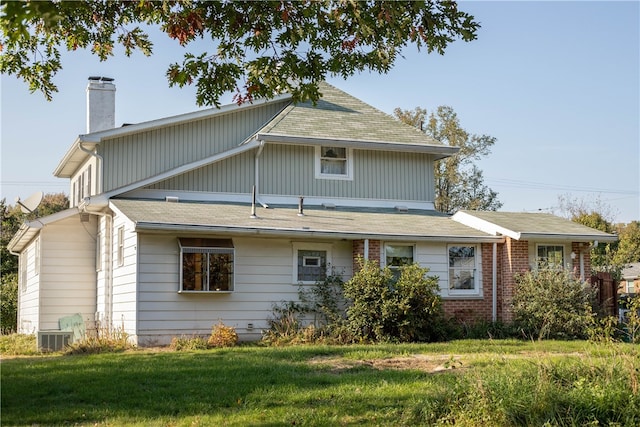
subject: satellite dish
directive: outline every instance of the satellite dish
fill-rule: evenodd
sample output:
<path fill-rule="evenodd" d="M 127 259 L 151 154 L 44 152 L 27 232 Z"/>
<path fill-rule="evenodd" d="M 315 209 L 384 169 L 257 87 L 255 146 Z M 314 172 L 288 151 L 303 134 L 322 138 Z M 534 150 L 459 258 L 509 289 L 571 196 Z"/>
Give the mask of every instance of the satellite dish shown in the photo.
<path fill-rule="evenodd" d="M 44 193 L 40 191 L 33 194 L 23 201 L 22 202 L 18 196 L 16 199 L 16 203 L 20 206 L 23 213 L 33 213 L 37 208 L 43 199 Z"/>

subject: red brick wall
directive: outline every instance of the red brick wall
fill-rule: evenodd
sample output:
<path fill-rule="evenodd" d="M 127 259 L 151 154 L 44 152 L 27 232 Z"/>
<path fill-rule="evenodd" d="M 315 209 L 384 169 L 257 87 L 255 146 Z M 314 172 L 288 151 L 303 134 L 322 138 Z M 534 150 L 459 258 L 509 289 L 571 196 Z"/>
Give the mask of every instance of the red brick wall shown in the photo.
<path fill-rule="evenodd" d="M 364 254 L 365 240 L 354 240 L 352 243 L 353 270 L 354 274 L 360 270 L 359 258 L 364 258 Z M 380 253 L 381 244 L 379 240 L 369 240 L 368 259 L 380 263 Z"/>
<path fill-rule="evenodd" d="M 502 249 L 499 253 L 499 265 L 501 265 L 501 293 L 498 317 L 502 322 L 509 322 L 513 320 L 511 308 L 511 303 L 513 298 L 515 286 L 515 275 L 530 270 L 529 264 L 528 241 L 524 240 L 518 241 L 506 236 L 506 242 L 502 245 Z"/>
<path fill-rule="evenodd" d="M 492 258 L 493 244 L 484 242 L 481 246 L 481 262 L 483 290 L 483 298 L 450 299 L 452 298 L 443 299 L 443 307 L 445 314 L 465 323 L 474 323 L 480 321 L 492 322 L 492 298 L 493 294 L 492 287 L 493 273 Z"/>
<path fill-rule="evenodd" d="M 572 269 L 576 278 L 580 278 L 580 253 L 582 252 L 584 271 L 584 280 L 589 280 L 591 276 L 591 268 L 590 251 L 590 247 L 588 243 L 576 242 L 572 242 L 571 247 L 571 251 L 577 255 L 573 261 L 572 259 Z"/>

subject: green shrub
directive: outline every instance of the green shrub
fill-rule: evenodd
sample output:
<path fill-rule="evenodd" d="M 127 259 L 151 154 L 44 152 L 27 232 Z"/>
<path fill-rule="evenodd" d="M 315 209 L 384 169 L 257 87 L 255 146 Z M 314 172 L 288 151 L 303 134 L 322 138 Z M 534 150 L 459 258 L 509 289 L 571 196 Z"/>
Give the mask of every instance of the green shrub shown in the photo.
<path fill-rule="evenodd" d="M 31 355 L 40 354 L 37 349 L 36 336 L 34 335 L 18 334 L 0 335 L 0 354 L 5 356 L 10 355 L 14 356 L 17 355 Z"/>
<path fill-rule="evenodd" d="M 640 293 L 633 298 L 630 298 L 624 301 L 624 304 L 621 304 L 622 308 L 628 309 L 627 315 L 623 327 L 626 340 L 632 343 L 640 343 Z"/>
<path fill-rule="evenodd" d="M 129 340 L 130 336 L 124 329 L 124 327 L 114 328 L 98 327 L 95 334 L 88 334 L 82 339 L 69 345 L 63 352 L 68 355 L 75 354 L 92 354 L 101 353 L 122 352 L 136 347 Z"/>
<path fill-rule="evenodd" d="M 377 262 L 360 260 L 360 270 L 348 281 L 344 284 L 344 295 L 351 303 L 347 310 L 347 325 L 355 339 L 377 342 L 386 341 L 417 342 L 432 341 L 437 338 L 437 331 L 442 317 L 441 302 L 438 292 L 438 278 L 427 276 L 428 270 L 415 264 L 402 267 L 400 275 L 397 279 L 390 267 L 380 268 Z"/>
<path fill-rule="evenodd" d="M 207 345 L 210 347 L 232 347 L 238 344 L 238 335 L 233 327 L 227 326 L 220 322 L 212 327 L 212 332 L 207 341 Z"/>
<path fill-rule="evenodd" d="M 593 288 L 587 283 L 575 278 L 570 271 L 548 268 L 541 269 L 520 274 L 515 277 L 516 284 L 512 306 L 515 324 L 529 337 L 540 339 L 562 339 L 587 338 L 588 327 L 592 324 L 594 293 Z"/>
<path fill-rule="evenodd" d="M 175 351 L 183 351 L 200 350 L 204 350 L 208 348 L 207 339 L 202 337 L 194 336 L 182 336 L 178 337 L 173 337 L 169 346 L 169 348 Z"/>
<path fill-rule="evenodd" d="M 18 288 L 18 281 L 17 274 L 12 273 L 2 275 L 0 286 L 0 332 L 3 334 L 10 334 L 17 331 L 17 310 Z"/>

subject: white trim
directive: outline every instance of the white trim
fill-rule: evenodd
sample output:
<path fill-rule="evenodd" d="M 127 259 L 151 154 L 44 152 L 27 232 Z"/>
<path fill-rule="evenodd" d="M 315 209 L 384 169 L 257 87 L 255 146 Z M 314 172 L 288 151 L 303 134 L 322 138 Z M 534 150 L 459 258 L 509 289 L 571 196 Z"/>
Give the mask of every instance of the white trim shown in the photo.
<path fill-rule="evenodd" d="M 417 262 L 416 255 L 416 242 L 398 241 L 399 242 L 393 241 L 383 241 L 382 244 L 382 249 L 380 257 L 381 257 L 380 262 L 380 267 L 386 267 L 387 265 L 386 258 L 387 246 L 392 246 L 397 247 L 399 246 L 412 247 L 412 255 L 413 263 Z M 388 268 L 397 269 L 397 267 L 390 266 Z"/>
<path fill-rule="evenodd" d="M 322 147 L 333 147 L 330 145 L 320 145 L 315 147 L 314 163 L 315 175 L 315 179 L 342 180 L 353 180 L 353 149 L 350 148 L 340 147 L 337 148 L 345 148 L 346 158 L 344 159 L 345 163 L 346 173 L 344 174 L 336 174 L 322 173 L 321 163 L 322 159 L 321 152 Z"/>
<path fill-rule="evenodd" d="M 481 260 L 482 260 L 481 244 L 466 244 L 461 242 L 459 243 L 451 243 L 446 245 L 446 252 L 447 268 L 446 283 L 447 285 L 445 290 L 443 290 L 446 296 L 451 298 L 458 297 L 483 297 L 482 268 Z M 474 289 L 451 289 L 450 277 L 449 252 L 451 247 L 474 247 Z"/>
<path fill-rule="evenodd" d="M 433 145 L 418 143 L 389 142 L 366 140 L 330 138 L 306 137 L 266 133 L 258 133 L 256 137 L 268 143 L 274 143 L 300 145 L 340 146 L 361 149 L 421 153 L 425 153 L 434 155 L 434 160 L 437 160 L 448 157 L 458 152 L 459 148 L 446 145 Z"/>
<path fill-rule="evenodd" d="M 329 276 L 332 262 L 332 249 L 333 245 L 329 243 L 316 243 L 296 242 L 292 242 L 292 284 L 297 285 L 302 284 L 304 285 L 315 284 L 317 281 L 302 281 L 298 280 L 298 251 L 302 250 L 305 251 L 326 251 L 326 275 Z"/>

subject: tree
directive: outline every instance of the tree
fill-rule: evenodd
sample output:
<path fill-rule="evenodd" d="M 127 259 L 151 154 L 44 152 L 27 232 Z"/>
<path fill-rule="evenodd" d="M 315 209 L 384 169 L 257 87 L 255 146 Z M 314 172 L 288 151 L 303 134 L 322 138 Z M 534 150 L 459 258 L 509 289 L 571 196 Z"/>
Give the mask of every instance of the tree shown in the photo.
<path fill-rule="evenodd" d="M 617 264 L 624 265 L 630 263 L 636 263 L 640 262 L 640 221 L 634 221 L 618 228 L 619 243 L 617 251 L 614 257 L 614 262 Z"/>
<path fill-rule="evenodd" d="M 2 306 L 2 310 L 0 318 L 0 329 L 2 333 L 15 331 L 17 324 L 17 300 L 18 278 L 18 257 L 12 255 L 8 249 L 8 244 L 20 227 L 24 220 L 32 220 L 39 216 L 46 216 L 65 209 L 69 207 L 69 199 L 62 193 L 46 194 L 35 212 L 26 214 L 22 212 L 19 206 L 11 206 L 6 204 L 6 199 L 0 200 L 1 229 L 0 238 L 0 248 L 1 266 L 0 274 L 2 279 L 0 285 L 0 295 Z"/>
<path fill-rule="evenodd" d="M 417 2 L 327 0 L 323 1 L 170 1 L 93 1 L 52 1 L 2 2 L 0 71 L 4 74 L 14 74 L 28 83 L 31 92 L 41 91 L 48 100 L 57 89 L 52 79 L 61 68 L 60 50 L 89 49 L 103 61 L 113 55 L 116 46 L 122 46 L 127 57 L 137 50 L 148 56 L 152 54 L 153 45 L 146 30 L 154 25 L 184 47 L 200 39 L 210 40 L 210 50 L 205 52 L 187 52 L 181 64 L 172 63 L 166 71 L 170 86 L 196 84 L 198 105 L 218 105 L 221 94 L 235 92 L 234 100 L 239 103 L 287 92 L 292 94 L 294 101 L 319 100 L 318 83 L 327 76 L 349 76 L 365 70 L 388 73 L 406 45 L 413 45 L 419 50 L 444 54 L 445 48 L 457 39 L 473 41 L 480 26 L 473 16 L 459 10 L 455 1 L 427 1 Z"/>
<path fill-rule="evenodd" d="M 462 128 L 456 113 L 450 106 L 440 106 L 426 120 L 427 111 L 417 106 L 413 111 L 398 108 L 394 109 L 394 115 L 403 122 L 419 128 L 434 139 L 454 147 L 459 147 L 458 153 L 439 161 L 435 167 L 436 193 L 435 206 L 437 210 L 447 213 L 453 213 L 459 209 L 478 210 L 497 210 L 503 205 L 498 199 L 498 194 L 485 185 L 483 174 L 474 162 L 490 153 L 490 147 L 494 145 L 496 138 L 491 136 L 470 134 Z"/>
<path fill-rule="evenodd" d="M 558 198 L 559 208 L 562 213 L 571 220 L 578 223 L 607 233 L 614 234 L 617 232 L 614 222 L 614 215 L 610 207 L 598 197 L 590 201 L 573 197 L 569 195 L 565 195 Z M 590 253 L 592 271 L 610 272 L 618 280 L 622 270 L 626 261 L 622 261 L 621 257 L 617 256 L 620 241 L 615 242 L 601 243 L 592 247 Z"/>

